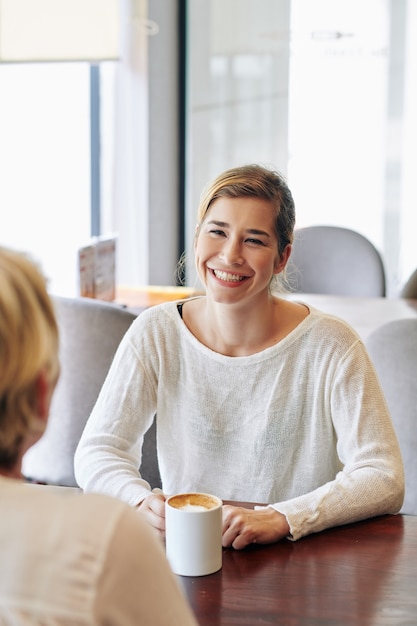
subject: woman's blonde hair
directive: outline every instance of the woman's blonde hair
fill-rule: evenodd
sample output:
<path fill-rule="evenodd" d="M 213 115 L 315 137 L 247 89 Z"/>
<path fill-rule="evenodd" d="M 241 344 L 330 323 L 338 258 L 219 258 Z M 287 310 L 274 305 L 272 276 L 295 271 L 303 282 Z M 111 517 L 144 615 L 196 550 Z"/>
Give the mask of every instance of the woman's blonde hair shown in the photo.
<path fill-rule="evenodd" d="M 36 429 L 36 384 L 39 374 L 45 370 L 52 385 L 58 375 L 59 366 L 58 357 L 58 328 L 53 305 L 48 295 L 45 278 L 35 264 L 26 255 L 0 247 L 0 468 L 11 469 L 16 462 L 22 444 L 27 434 Z"/>
<path fill-rule="evenodd" d="M 295 206 L 291 192 L 283 176 L 276 171 L 257 164 L 249 164 L 227 170 L 219 175 L 203 192 L 197 214 L 199 225 L 203 222 L 211 205 L 217 198 L 224 197 L 232 198 L 247 197 L 255 197 L 270 201 L 275 215 L 274 226 L 278 244 L 278 251 L 281 256 L 287 245 L 293 242 L 295 222 Z"/>

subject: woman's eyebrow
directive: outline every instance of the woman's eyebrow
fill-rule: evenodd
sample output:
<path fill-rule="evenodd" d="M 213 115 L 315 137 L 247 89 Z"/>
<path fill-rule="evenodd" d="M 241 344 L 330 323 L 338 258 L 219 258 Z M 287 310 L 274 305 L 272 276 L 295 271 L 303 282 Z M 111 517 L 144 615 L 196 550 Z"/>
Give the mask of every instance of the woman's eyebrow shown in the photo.
<path fill-rule="evenodd" d="M 211 220 L 207 222 L 209 226 L 210 225 L 214 225 L 222 227 L 229 227 L 229 225 L 228 223 L 216 220 Z"/>
<path fill-rule="evenodd" d="M 245 230 L 247 233 L 257 235 L 261 235 L 270 238 L 271 234 L 267 232 L 262 230 L 251 228 L 249 228 Z M 231 226 L 226 222 L 215 220 L 210 220 L 207 225 L 214 225 L 216 226 L 226 228 Z"/>
<path fill-rule="evenodd" d="M 270 236 L 270 234 L 268 232 L 256 229 L 247 229 L 246 233 L 247 232 L 251 234 L 254 234 L 264 236 L 269 238 Z"/>

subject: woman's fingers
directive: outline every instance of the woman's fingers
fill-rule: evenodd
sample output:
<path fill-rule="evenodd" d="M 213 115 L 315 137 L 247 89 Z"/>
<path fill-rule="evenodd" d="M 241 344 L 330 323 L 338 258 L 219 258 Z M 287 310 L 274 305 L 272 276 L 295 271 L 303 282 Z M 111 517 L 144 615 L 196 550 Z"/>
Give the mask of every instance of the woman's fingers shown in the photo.
<path fill-rule="evenodd" d="M 148 523 L 152 526 L 164 537 L 165 535 L 165 496 L 161 494 L 152 494 L 147 497 L 139 504 L 138 509 L 143 516 L 147 519 Z"/>
<path fill-rule="evenodd" d="M 253 543 L 267 544 L 276 542 L 289 534 L 289 528 L 286 517 L 272 508 L 268 508 L 257 510 L 248 509 L 229 505 L 224 505 L 223 510 L 223 532 L 222 543 L 223 547 L 232 547 L 236 549 L 242 549 Z"/>

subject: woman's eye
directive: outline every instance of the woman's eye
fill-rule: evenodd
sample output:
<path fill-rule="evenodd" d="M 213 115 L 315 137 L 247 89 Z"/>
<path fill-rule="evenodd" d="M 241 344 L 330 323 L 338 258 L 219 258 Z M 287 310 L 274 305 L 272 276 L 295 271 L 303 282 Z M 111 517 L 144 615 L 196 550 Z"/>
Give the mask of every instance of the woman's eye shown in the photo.
<path fill-rule="evenodd" d="M 261 240 L 253 238 L 248 238 L 246 241 L 249 243 L 254 243 L 252 244 L 264 246 L 264 242 Z"/>
<path fill-rule="evenodd" d="M 224 231 L 217 229 L 213 229 L 209 231 L 211 235 L 212 234 L 220 236 L 224 236 L 225 235 Z"/>

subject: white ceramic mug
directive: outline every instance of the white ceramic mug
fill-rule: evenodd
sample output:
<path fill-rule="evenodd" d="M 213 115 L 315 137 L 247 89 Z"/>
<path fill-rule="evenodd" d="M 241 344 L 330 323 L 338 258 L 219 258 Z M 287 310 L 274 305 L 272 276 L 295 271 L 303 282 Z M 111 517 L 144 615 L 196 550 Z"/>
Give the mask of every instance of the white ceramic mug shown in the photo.
<path fill-rule="evenodd" d="M 166 553 L 172 569 L 176 574 L 184 576 L 200 576 L 213 573 L 222 568 L 222 501 L 214 495 L 202 493 L 184 493 L 174 495 L 168 498 L 165 505 L 166 519 Z"/>

